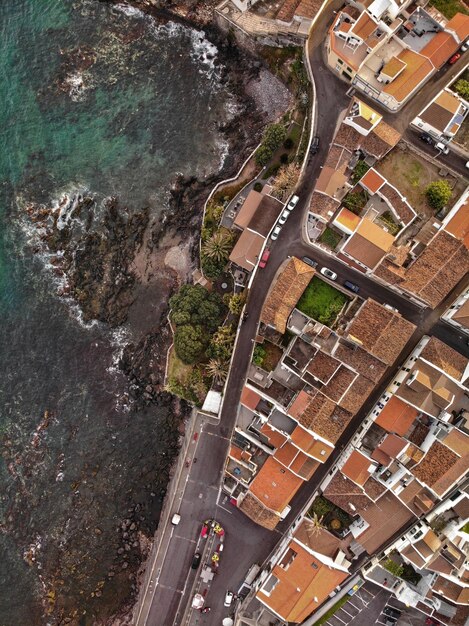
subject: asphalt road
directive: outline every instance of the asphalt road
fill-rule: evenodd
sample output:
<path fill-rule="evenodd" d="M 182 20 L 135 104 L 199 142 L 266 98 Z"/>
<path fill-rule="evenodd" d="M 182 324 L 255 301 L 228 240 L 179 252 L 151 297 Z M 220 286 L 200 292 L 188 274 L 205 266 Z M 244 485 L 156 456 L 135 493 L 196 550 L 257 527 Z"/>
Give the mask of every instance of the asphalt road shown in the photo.
<path fill-rule="evenodd" d="M 216 518 L 226 530 L 225 546 L 218 572 L 207 595 L 207 604 L 213 609 L 206 615 L 194 614 L 189 624 L 219 625 L 229 611 L 222 606 L 226 589 L 237 591 L 252 563 L 264 561 L 277 543 L 281 535 L 299 513 L 356 429 L 390 382 L 395 370 L 391 369 L 343 434 L 333 455 L 300 490 L 292 501 L 292 511 L 273 533 L 255 524 L 227 502 L 219 487 L 230 437 L 235 425 L 240 396 L 263 303 L 277 271 L 289 255 L 308 256 L 337 272 L 339 284 L 348 279 L 360 287 L 359 297 L 372 297 L 380 302 L 388 303 L 419 327 L 395 364 L 402 362 L 424 333 L 434 334 L 469 357 L 469 348 L 457 330 L 438 320 L 443 308 L 434 311 L 416 304 L 317 248 L 304 243 L 301 234 L 308 198 L 315 184 L 327 155 L 341 112 L 349 105 L 348 87 L 324 66 L 321 37 L 310 39 L 308 51 L 315 78 L 317 103 L 317 134 L 320 139 L 319 151 L 310 161 L 298 190 L 300 200 L 277 240 L 271 247 L 272 252 L 266 268 L 258 271 L 246 307 L 248 317 L 242 326 L 233 358 L 219 426 L 204 424 L 197 442 L 197 463 L 191 466 L 189 475 L 180 494 L 181 524 L 166 531 L 170 536 L 161 571 L 157 575 L 156 586 L 146 626 L 179 626 L 187 603 L 195 574 L 190 568 L 203 521 L 208 518 Z M 332 5 L 329 12 L 321 16 L 315 28 L 317 33 L 325 33 L 332 15 Z M 406 119 L 412 114 L 406 109 Z M 419 147 L 422 142 L 416 137 Z"/>

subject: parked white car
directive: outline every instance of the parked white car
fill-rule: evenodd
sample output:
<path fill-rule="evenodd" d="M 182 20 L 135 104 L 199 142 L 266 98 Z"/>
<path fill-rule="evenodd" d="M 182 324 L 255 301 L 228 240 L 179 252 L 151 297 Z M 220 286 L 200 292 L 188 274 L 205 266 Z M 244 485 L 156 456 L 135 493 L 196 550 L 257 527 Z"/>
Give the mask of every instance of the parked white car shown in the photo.
<path fill-rule="evenodd" d="M 271 236 L 271 239 L 275 241 L 278 237 L 281 231 L 282 227 L 279 225 L 277 225 L 274 229 Z"/>
<path fill-rule="evenodd" d="M 291 211 L 294 209 L 297 204 L 299 200 L 299 197 L 295 195 L 290 199 L 290 200 L 286 208 L 286 210 Z"/>
<path fill-rule="evenodd" d="M 285 224 L 290 214 L 290 212 L 289 211 L 285 209 L 282 213 L 278 220 L 278 224 L 283 225 Z"/>
<path fill-rule="evenodd" d="M 171 522 L 174 526 L 176 526 L 180 523 L 181 517 L 178 513 L 174 513 L 172 517 Z"/>
<path fill-rule="evenodd" d="M 225 595 L 224 604 L 225 607 L 230 607 L 232 603 L 234 594 L 233 593 L 232 591 L 227 591 Z"/>
<path fill-rule="evenodd" d="M 323 267 L 320 269 L 320 273 L 324 276 L 331 280 L 331 281 L 335 281 L 337 278 L 337 274 L 328 268 L 327 267 Z"/>
<path fill-rule="evenodd" d="M 449 154 L 449 150 L 448 146 L 441 142 L 439 142 L 435 144 L 435 148 L 441 152 L 446 155 Z"/>

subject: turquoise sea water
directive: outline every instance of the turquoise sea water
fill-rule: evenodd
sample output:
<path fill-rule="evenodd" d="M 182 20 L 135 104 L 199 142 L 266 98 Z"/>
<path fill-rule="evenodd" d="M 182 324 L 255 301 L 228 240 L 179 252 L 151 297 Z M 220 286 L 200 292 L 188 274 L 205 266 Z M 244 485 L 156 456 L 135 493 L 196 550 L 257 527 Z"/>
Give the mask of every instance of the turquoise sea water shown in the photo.
<path fill-rule="evenodd" d="M 202 176 L 221 167 L 224 147 L 217 129 L 229 98 L 220 86 L 213 60 L 217 53 L 198 32 L 173 25 L 157 26 L 134 11 L 112 8 L 93 0 L 3 0 L 0 4 L 0 138 L 0 368 L 0 626 L 20 626 L 59 623 L 60 618 L 73 615 L 73 623 L 96 624 L 117 609 L 129 597 L 140 550 L 130 549 L 128 571 L 115 564 L 120 537 L 116 529 L 137 505 L 142 531 L 154 531 L 164 483 L 165 449 L 176 442 L 175 428 L 168 430 L 171 417 L 165 404 L 138 412 L 123 401 L 128 383 L 115 366 L 123 333 L 137 340 L 132 326 L 116 333 L 102 324 L 81 325 L 76 310 L 57 296 L 53 275 L 27 241 L 34 228 L 23 213 L 26 202 L 50 204 L 65 194 L 84 189 L 99 198 L 114 195 L 133 210 L 149 205 L 152 217 L 165 211 L 170 184 L 178 172 Z"/>

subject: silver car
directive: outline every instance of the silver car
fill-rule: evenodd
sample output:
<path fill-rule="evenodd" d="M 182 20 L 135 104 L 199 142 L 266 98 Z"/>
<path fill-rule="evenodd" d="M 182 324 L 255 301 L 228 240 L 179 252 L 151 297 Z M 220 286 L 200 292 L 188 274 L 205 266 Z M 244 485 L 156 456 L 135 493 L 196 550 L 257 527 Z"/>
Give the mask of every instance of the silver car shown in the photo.
<path fill-rule="evenodd" d="M 287 210 L 284 210 L 278 220 L 278 224 L 283 225 L 285 224 L 290 214 L 291 213 Z"/>
<path fill-rule="evenodd" d="M 321 274 L 331 280 L 331 281 L 335 281 L 337 278 L 337 274 L 328 268 L 327 267 L 323 267 L 320 271 Z"/>
<path fill-rule="evenodd" d="M 278 237 L 281 231 L 282 227 L 278 225 L 274 228 L 274 229 L 271 236 L 271 239 L 275 241 Z"/>

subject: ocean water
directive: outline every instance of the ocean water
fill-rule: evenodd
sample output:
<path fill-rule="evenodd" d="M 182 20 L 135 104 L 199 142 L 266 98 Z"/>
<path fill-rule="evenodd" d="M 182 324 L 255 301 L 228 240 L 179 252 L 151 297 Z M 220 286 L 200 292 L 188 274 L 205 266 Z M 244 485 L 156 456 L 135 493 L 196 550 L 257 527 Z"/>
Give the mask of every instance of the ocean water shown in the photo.
<path fill-rule="evenodd" d="M 123 341 L 140 338 L 131 323 L 117 330 L 100 323 L 81 323 L 79 310 L 57 294 L 57 278 L 43 255 L 37 254 L 31 244 L 36 230 L 23 209 L 31 202 L 50 206 L 64 195 L 86 190 L 98 199 L 113 195 L 132 210 L 149 207 L 152 218 L 165 213 L 170 185 L 177 173 L 203 176 L 220 168 L 226 149 L 217 129 L 231 96 L 220 87 L 215 50 L 200 33 L 172 24 L 160 26 L 127 7 L 112 8 L 95 0 L 2 0 L 0 7 L 0 137 L 0 555 L 0 626 L 30 626 L 62 623 L 67 616 L 75 624 L 99 624 L 129 599 L 144 535 L 154 531 L 167 477 L 167 459 L 177 442 L 177 421 L 167 402 L 137 411 L 126 397 L 127 381 L 115 366 Z M 123 544 L 122 523 L 129 530 Z M 137 524 L 131 533 L 128 518 Z"/>

